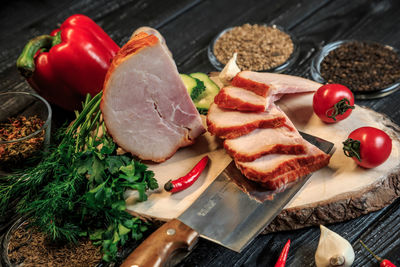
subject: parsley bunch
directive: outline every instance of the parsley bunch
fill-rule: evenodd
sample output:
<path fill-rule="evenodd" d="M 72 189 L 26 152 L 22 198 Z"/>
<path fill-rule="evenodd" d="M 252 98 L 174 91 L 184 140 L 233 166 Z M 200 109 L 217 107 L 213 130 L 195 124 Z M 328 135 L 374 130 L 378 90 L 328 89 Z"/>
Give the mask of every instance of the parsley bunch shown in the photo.
<path fill-rule="evenodd" d="M 126 207 L 124 196 L 126 189 L 138 190 L 139 200 L 143 201 L 147 199 L 146 190 L 159 188 L 152 171 L 147 170 L 147 166 L 127 155 L 117 155 L 117 147 L 110 136 L 106 132 L 99 107 L 101 99 L 101 92 L 92 99 L 87 97 L 81 113 L 77 113 L 77 118 L 68 128 L 61 131 L 59 145 L 51 147 L 40 164 L 23 172 L 19 175 L 6 177 L 0 184 L 0 195 L 1 215 L 10 207 L 10 203 L 15 199 L 19 199 L 16 208 L 20 214 L 29 214 L 31 224 L 36 226 L 54 241 L 60 241 L 76 242 L 80 236 L 86 236 L 102 247 L 103 259 L 107 261 L 114 261 L 119 246 L 124 244 L 129 238 L 138 239 L 142 238 L 142 233 L 147 230 L 147 224 L 139 219 L 133 217 L 125 211 Z"/>

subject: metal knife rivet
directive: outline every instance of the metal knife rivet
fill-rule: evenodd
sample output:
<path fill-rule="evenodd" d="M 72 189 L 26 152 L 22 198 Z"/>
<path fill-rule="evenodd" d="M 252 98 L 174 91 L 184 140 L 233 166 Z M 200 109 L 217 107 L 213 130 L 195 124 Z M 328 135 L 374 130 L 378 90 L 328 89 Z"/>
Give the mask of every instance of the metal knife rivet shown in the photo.
<path fill-rule="evenodd" d="M 175 234 L 177 232 L 173 229 L 171 228 L 166 231 L 167 235 L 171 235 L 170 236 Z"/>

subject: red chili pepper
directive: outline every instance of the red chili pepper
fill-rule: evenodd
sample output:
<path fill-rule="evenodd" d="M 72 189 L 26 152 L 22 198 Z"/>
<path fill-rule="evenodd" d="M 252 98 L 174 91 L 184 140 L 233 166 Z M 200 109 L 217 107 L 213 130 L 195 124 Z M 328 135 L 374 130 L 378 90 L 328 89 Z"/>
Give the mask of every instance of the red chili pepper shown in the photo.
<path fill-rule="evenodd" d="M 396 265 L 389 261 L 390 260 L 384 259 L 383 259 L 372 252 L 363 242 L 363 241 L 360 240 L 361 245 L 376 259 L 380 262 L 380 267 L 396 267 Z"/>
<path fill-rule="evenodd" d="M 188 174 L 175 180 L 174 181 L 170 180 L 163 186 L 165 190 L 173 193 L 181 191 L 191 186 L 198 178 L 206 166 L 209 160 L 208 156 L 204 156 L 194 167 Z"/>
<path fill-rule="evenodd" d="M 283 249 L 282 250 L 277 262 L 276 261 L 275 267 L 284 267 L 286 264 L 288 254 L 290 246 L 290 240 L 289 238 L 285 245 Z"/>
<path fill-rule="evenodd" d="M 77 14 L 70 17 L 61 25 L 59 29 L 53 30 L 50 35 L 41 35 L 29 41 L 17 61 L 17 67 L 20 72 L 27 80 L 30 85 L 41 95 L 52 103 L 68 110 L 80 109 L 82 101 L 88 93 L 93 96 L 102 90 L 105 76 L 112 59 L 119 49 L 118 45 L 93 21 L 89 17 Z"/>

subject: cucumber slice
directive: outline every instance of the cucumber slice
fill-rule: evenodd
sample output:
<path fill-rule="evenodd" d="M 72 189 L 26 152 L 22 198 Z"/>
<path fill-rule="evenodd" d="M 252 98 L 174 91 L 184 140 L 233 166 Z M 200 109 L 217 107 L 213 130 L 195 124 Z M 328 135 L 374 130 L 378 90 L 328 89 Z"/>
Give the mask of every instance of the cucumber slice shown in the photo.
<path fill-rule="evenodd" d="M 194 101 L 195 106 L 199 109 L 208 109 L 211 104 L 214 100 L 214 98 L 218 93 L 220 89 L 208 76 L 207 74 L 198 72 L 190 74 L 191 77 L 199 80 L 204 83 L 205 87 L 205 91 L 200 95 L 198 99 Z"/>
<path fill-rule="evenodd" d="M 186 74 L 180 74 L 180 76 L 193 102 L 194 102 L 201 99 L 199 98 L 206 89 L 203 82 Z"/>

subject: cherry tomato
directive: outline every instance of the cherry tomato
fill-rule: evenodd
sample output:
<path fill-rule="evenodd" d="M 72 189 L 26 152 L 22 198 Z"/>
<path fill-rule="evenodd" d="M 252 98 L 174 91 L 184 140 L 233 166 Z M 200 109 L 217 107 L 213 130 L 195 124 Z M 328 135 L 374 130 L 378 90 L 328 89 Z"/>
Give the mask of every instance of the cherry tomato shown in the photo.
<path fill-rule="evenodd" d="M 357 164 L 365 168 L 373 168 L 381 164 L 386 161 L 390 154 L 392 149 L 392 140 L 386 133 L 379 129 L 372 127 L 362 127 L 357 129 L 350 133 L 347 140 L 343 144 L 343 148 L 345 155 L 351 157 L 355 160 Z"/>
<path fill-rule="evenodd" d="M 320 87 L 315 93 L 313 99 L 313 108 L 316 115 L 323 121 L 327 123 L 332 123 L 343 120 L 349 116 L 354 108 L 354 96 L 352 92 L 345 86 L 340 84 L 327 84 Z"/>

